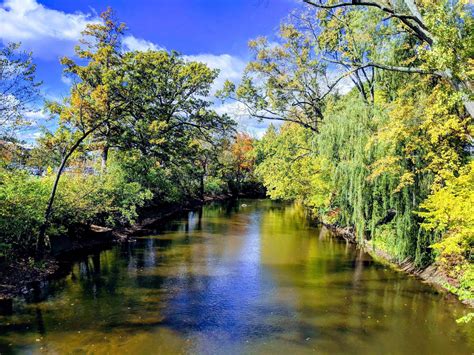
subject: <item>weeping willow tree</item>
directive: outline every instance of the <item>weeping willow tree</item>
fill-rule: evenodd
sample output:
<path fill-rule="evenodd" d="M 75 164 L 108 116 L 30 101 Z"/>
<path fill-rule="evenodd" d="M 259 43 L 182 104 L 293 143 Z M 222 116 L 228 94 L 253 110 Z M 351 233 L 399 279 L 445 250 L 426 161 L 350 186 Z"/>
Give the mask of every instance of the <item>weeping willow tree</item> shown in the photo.
<path fill-rule="evenodd" d="M 271 127 L 260 143 L 257 171 L 271 198 L 301 201 L 324 221 L 353 229 L 358 242 L 382 249 L 400 261 L 410 258 L 419 268 L 435 262 L 442 267 L 449 259 L 448 281 L 460 288 L 465 279 L 472 285 L 473 277 L 461 277 L 459 270 L 472 270 L 473 224 L 464 211 L 449 214 L 439 200 L 448 195 L 465 207 L 471 201 L 465 196 L 474 195 L 473 185 L 467 186 L 462 178 L 471 159 L 469 152 L 473 138 L 472 111 L 472 55 L 472 18 L 465 1 L 443 1 L 419 3 L 426 31 L 429 27 L 430 36 L 426 38 L 416 32 L 415 17 L 406 15 L 407 9 L 397 4 L 380 7 L 371 3 L 319 1 L 310 2 L 307 10 L 295 13 L 283 25 L 276 43 L 261 38 L 249 43 L 254 55 L 239 86 L 229 83 L 223 91 L 228 99 L 238 100 L 254 118 L 286 122 L 277 130 Z M 352 88 L 338 91 L 344 81 L 352 83 Z M 449 189 L 450 184 L 462 185 L 463 195 L 456 189 Z M 446 212 L 457 225 L 443 221 Z"/>
<path fill-rule="evenodd" d="M 427 193 L 431 178 L 427 175 L 417 177 L 417 183 L 403 184 L 403 171 L 412 167 L 398 165 L 404 162 L 390 155 L 391 150 L 401 150 L 401 146 L 397 147 L 394 141 L 388 143 L 377 139 L 379 133 L 392 123 L 386 112 L 373 106 L 366 105 L 364 101 L 353 95 L 349 95 L 331 107 L 318 137 L 318 152 L 329 165 L 333 189 L 330 208 L 334 222 L 342 226 L 352 226 L 360 243 L 369 238 L 400 260 L 407 257 L 413 257 L 418 265 L 422 265 L 430 262 L 431 256 L 427 248 L 431 241 L 427 239 L 426 233 L 421 232 L 413 212 Z"/>
<path fill-rule="evenodd" d="M 257 147 L 257 172 L 267 188 L 269 196 L 276 199 L 299 200 L 319 215 L 320 219 L 345 227 L 349 226 L 353 228 L 359 242 L 371 239 L 374 246 L 383 249 L 400 261 L 410 257 L 418 266 L 425 266 L 434 260 L 435 254 L 431 246 L 439 240 L 440 236 L 421 227 L 422 219 L 417 212 L 428 196 L 444 186 L 446 181 L 458 173 L 468 159 L 465 148 L 469 142 L 470 121 L 457 113 L 462 103 L 452 98 L 447 87 L 422 81 L 401 87 L 393 99 L 387 99 L 382 92 L 375 92 L 376 103 L 369 105 L 355 90 L 340 98 L 335 96 L 328 100 L 319 134 L 294 123 L 285 123 L 278 131 L 271 126 Z"/>

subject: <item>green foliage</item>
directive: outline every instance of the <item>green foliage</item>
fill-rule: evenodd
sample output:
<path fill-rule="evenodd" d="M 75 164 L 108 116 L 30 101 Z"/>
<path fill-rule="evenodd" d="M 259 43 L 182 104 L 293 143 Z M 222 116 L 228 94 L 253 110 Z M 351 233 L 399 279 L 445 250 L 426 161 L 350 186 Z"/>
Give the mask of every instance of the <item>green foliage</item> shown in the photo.
<path fill-rule="evenodd" d="M 471 162 L 462 169 L 457 177 L 453 176 L 446 181 L 445 185 L 432 193 L 420 206 L 423 211 L 417 213 L 425 219 L 421 226 L 427 230 L 437 232 L 446 236 L 455 237 L 459 236 L 466 240 L 470 239 L 473 243 L 474 233 L 474 196 L 472 189 L 474 182 L 474 162 Z"/>
<path fill-rule="evenodd" d="M 256 155 L 260 161 L 256 169 L 256 174 L 261 178 L 269 196 L 274 199 L 291 200 L 300 200 L 307 206 L 316 211 L 324 209 L 329 205 L 330 195 L 330 185 L 328 177 L 322 170 L 325 162 L 314 151 L 314 137 L 311 131 L 299 125 L 291 123 L 285 123 L 278 132 L 271 126 L 256 148 Z"/>
<path fill-rule="evenodd" d="M 217 196 L 222 195 L 227 193 L 227 184 L 225 180 L 219 177 L 213 176 L 209 176 L 205 181 L 205 195 L 208 196 Z"/>
<path fill-rule="evenodd" d="M 48 235 L 72 232 L 80 225 L 88 225 L 94 223 L 109 226 L 128 224 L 133 223 L 137 215 L 137 208 L 144 205 L 152 196 L 151 192 L 136 182 L 129 182 L 123 169 L 118 164 L 113 164 L 106 175 L 87 175 L 70 172 L 65 175 L 60 188 L 48 233 Z M 8 249 L 18 253 L 32 253 L 36 240 L 36 234 L 44 220 L 44 210 L 52 184 L 53 176 L 35 177 L 21 170 L 9 171 L 1 168 L 0 173 L 0 232 L 0 243 L 3 249 Z"/>
<path fill-rule="evenodd" d="M 59 231 L 57 227 L 66 228 L 81 225 L 88 225 L 94 223 L 111 227 L 118 225 L 126 225 L 134 222 L 137 215 L 137 207 L 143 206 L 146 201 L 152 198 L 151 191 L 143 188 L 138 182 L 129 182 L 125 171 L 116 164 L 111 164 L 106 174 L 96 175 L 88 175 L 71 173 L 65 175 L 60 187 L 57 203 L 52 216 L 53 228 Z"/>
<path fill-rule="evenodd" d="M 370 187 L 367 178 L 369 171 L 368 167 L 375 152 L 366 149 L 368 140 L 374 132 L 376 126 L 371 119 L 372 113 L 369 107 L 365 106 L 363 102 L 355 97 L 352 100 L 348 98 L 332 107 L 325 122 L 322 127 L 318 142 L 320 149 L 320 154 L 329 162 L 335 191 L 331 207 L 338 213 L 338 224 L 354 226 L 360 240 L 364 239 L 364 235 L 369 226 L 369 222 L 372 212 L 369 208 L 371 202 L 370 193 Z"/>
<path fill-rule="evenodd" d="M 168 203 L 177 202 L 184 198 L 175 169 L 163 166 L 156 158 L 144 156 L 139 150 L 135 149 L 114 152 L 113 156 L 117 161 L 126 176 L 126 181 L 135 182 L 152 192 L 154 199 L 163 203 Z"/>
<path fill-rule="evenodd" d="M 417 214 L 423 218 L 422 228 L 438 236 L 438 241 L 432 245 L 436 253 L 436 261 L 449 277 L 459 280 L 457 293 L 461 293 L 464 298 L 474 298 L 474 196 L 473 188 L 474 184 L 474 163 L 472 161 L 460 171 L 459 176 L 449 178 L 444 186 L 436 190 L 425 199 L 420 205 L 420 210 Z"/>
<path fill-rule="evenodd" d="M 49 194 L 48 187 L 41 179 L 34 177 L 23 171 L 9 170 L 0 167 L 0 244 L 3 251 L 12 249 L 22 252 L 30 251 L 35 242 L 35 235 L 43 221 L 44 213 L 44 208 Z"/>
<path fill-rule="evenodd" d="M 472 59 L 473 49 L 472 42 L 474 25 L 474 21 L 472 15 L 472 4 L 465 0 L 452 1 L 442 0 L 444 1 L 423 0 L 422 4 L 424 12 L 424 19 L 432 34 L 436 40 L 432 46 L 420 48 L 420 56 L 424 62 L 423 66 L 427 68 L 436 68 L 440 70 L 450 71 L 453 76 L 461 80 L 472 80 L 472 73 L 469 73 L 469 67 L 472 66 Z"/>

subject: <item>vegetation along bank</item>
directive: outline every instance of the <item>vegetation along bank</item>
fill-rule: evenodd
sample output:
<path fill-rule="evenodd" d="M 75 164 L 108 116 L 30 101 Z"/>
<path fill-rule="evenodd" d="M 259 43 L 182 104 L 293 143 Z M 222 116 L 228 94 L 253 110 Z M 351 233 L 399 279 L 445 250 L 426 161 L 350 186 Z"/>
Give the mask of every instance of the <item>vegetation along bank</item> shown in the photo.
<path fill-rule="evenodd" d="M 9 123 L 2 126 L 0 181 L 0 245 L 3 262 L 26 261 L 39 268 L 56 235 L 74 237 L 81 228 L 94 224 L 106 227 L 131 226 L 145 207 L 177 204 L 213 196 L 267 193 L 271 199 L 301 201 L 319 221 L 348 230 L 357 242 L 400 263 L 409 261 L 416 269 L 435 268 L 444 286 L 464 301 L 472 303 L 474 287 L 474 163 L 472 156 L 473 17 L 467 2 L 428 1 L 417 4 L 380 6 L 356 2 L 341 3 L 305 1 L 308 5 L 282 21 L 277 42 L 263 37 L 248 42 L 253 57 L 239 82 L 227 82 L 216 95 L 225 102 L 233 103 L 255 119 L 274 121 L 261 138 L 237 131 L 236 123 L 229 115 L 216 113 L 211 87 L 219 73 L 200 62 L 188 61 L 176 52 L 163 50 L 123 51 L 121 43 L 125 29 L 109 9 L 102 14 L 102 22 L 88 25 L 73 58 L 63 58 L 64 74 L 72 80 L 70 95 L 63 102 L 47 102 L 45 108 L 59 123 L 55 132 L 45 131 L 31 148 L 21 143 L 13 132 L 25 124 L 23 112 L 39 93 L 40 83 L 36 82 L 32 53 L 23 53 L 16 43 L 1 49 L 2 65 L 9 68 L 0 85 L 15 92 L 18 103 L 3 103 L 2 119 Z"/>

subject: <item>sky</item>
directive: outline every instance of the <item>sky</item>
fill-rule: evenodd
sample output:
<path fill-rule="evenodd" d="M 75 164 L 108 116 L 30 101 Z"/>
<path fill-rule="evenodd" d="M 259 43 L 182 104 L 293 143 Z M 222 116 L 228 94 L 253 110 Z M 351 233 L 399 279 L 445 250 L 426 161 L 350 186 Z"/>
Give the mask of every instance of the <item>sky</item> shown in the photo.
<path fill-rule="evenodd" d="M 294 9 L 301 6 L 299 0 L 110 0 L 106 1 L 92 0 L 5 0 L 0 3 L 0 40 L 3 45 L 9 42 L 21 42 L 24 49 L 33 51 L 34 60 L 37 65 L 37 78 L 43 81 L 42 91 L 45 99 L 57 100 L 67 96 L 70 82 L 62 74 L 62 68 L 58 60 L 63 56 L 73 56 L 73 48 L 86 24 L 97 20 L 99 14 L 109 6 L 113 8 L 119 20 L 126 23 L 128 30 L 124 39 L 124 46 L 129 50 L 163 49 L 179 51 L 189 59 L 205 62 L 211 67 L 220 69 L 221 73 L 214 85 L 214 89 L 220 87 L 227 78 L 237 83 L 249 58 L 247 44 L 248 40 L 261 36 L 267 36 L 270 40 L 275 37 L 280 22 Z M 268 123 L 247 118 L 231 102 L 216 105 L 217 112 L 233 114 L 240 123 L 240 128 L 260 137 Z M 38 111 L 28 115 L 35 120 L 41 119 L 39 124 L 35 124 L 23 131 L 21 138 L 30 142 L 40 134 L 40 124 L 53 129 L 54 121 L 46 121 L 46 114 Z"/>

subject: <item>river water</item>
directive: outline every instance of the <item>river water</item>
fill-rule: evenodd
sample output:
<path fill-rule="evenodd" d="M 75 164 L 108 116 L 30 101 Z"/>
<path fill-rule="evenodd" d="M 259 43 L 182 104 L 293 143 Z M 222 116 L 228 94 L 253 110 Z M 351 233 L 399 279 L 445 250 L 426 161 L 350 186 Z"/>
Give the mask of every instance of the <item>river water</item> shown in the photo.
<path fill-rule="evenodd" d="M 414 278 L 387 268 L 346 243 L 331 236 L 326 229 L 310 225 L 301 207 L 262 200 L 241 201 L 233 203 L 213 204 L 170 221 L 154 235 L 140 238 L 135 242 L 81 258 L 70 265 L 66 277 L 52 282 L 38 293 L 35 301 L 16 301 L 14 315 L 0 317 L 0 353 L 25 353 L 196 354 L 284 354 L 325 353 L 396 354 L 472 354 L 474 350 L 474 326 L 456 324 L 455 320 L 470 311 L 451 297 L 439 293 Z"/>

